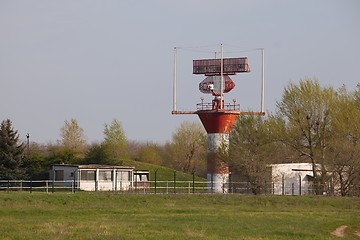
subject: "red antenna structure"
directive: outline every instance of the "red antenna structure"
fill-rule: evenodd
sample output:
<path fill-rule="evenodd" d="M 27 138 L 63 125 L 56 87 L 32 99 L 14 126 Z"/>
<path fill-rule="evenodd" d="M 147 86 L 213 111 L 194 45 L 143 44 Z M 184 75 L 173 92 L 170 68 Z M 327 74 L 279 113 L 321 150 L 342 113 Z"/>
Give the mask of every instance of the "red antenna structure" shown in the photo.
<path fill-rule="evenodd" d="M 229 135 L 233 126 L 239 115 L 264 115 L 264 51 L 262 48 L 262 68 L 261 111 L 257 112 L 242 112 L 240 109 L 240 104 L 236 104 L 235 100 L 231 103 L 225 103 L 224 98 L 224 94 L 230 92 L 236 85 L 229 76 L 239 73 L 248 73 L 250 70 L 247 57 L 235 58 L 223 58 L 223 46 L 221 43 L 221 59 L 209 59 L 193 60 L 193 74 L 200 75 L 205 75 L 205 79 L 199 83 L 199 91 L 205 94 L 210 94 L 214 97 L 211 103 L 204 103 L 202 98 L 202 102 L 197 104 L 197 110 L 193 111 L 177 111 L 176 106 L 176 48 L 174 48 L 174 70 L 173 109 L 172 114 L 197 114 L 206 130 L 208 139 L 207 160 L 207 170 L 208 192 L 221 193 L 225 193 L 229 192 L 229 183 L 230 173 L 228 164 L 218 157 L 218 151 L 220 147 L 227 150 L 229 145 Z"/>

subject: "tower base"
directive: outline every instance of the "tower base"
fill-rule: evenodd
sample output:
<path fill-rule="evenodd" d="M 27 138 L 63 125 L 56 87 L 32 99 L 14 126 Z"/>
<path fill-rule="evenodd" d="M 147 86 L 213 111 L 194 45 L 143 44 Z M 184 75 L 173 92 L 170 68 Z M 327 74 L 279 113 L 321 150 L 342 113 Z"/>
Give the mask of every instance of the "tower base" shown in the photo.
<path fill-rule="evenodd" d="M 209 174 L 208 172 L 207 177 L 207 188 L 209 193 L 228 193 L 229 191 L 229 174 Z"/>

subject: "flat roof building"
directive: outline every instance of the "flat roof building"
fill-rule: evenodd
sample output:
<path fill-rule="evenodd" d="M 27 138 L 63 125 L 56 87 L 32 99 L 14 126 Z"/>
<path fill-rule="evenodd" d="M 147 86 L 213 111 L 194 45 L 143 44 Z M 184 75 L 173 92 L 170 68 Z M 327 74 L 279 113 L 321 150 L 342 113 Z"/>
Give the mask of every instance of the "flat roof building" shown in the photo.
<path fill-rule="evenodd" d="M 79 190 L 90 191 L 128 191 L 134 189 L 142 189 L 150 187 L 149 180 L 149 171 L 144 170 L 142 171 L 136 171 L 134 167 L 126 166 L 102 165 L 94 164 L 82 165 L 54 164 L 50 173 L 50 179 L 54 181 L 57 185 L 72 186 Z"/>

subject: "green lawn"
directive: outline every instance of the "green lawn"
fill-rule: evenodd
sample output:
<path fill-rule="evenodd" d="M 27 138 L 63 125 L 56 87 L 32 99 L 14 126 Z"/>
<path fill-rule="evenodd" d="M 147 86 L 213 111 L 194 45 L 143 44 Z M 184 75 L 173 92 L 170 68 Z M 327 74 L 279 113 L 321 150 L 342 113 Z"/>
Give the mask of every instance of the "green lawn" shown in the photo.
<path fill-rule="evenodd" d="M 127 166 L 131 166 L 135 167 L 136 170 L 148 170 L 150 173 L 150 179 L 151 181 L 155 181 L 155 175 L 157 176 L 157 180 L 160 181 L 172 181 L 174 178 L 174 174 L 175 172 L 177 182 L 178 181 L 191 181 L 192 179 L 192 175 L 180 171 L 176 171 L 173 169 L 161 166 L 143 162 L 135 161 L 127 159 L 121 160 L 123 161 L 123 165 Z M 195 175 L 195 181 L 206 181 L 206 178 L 203 178 Z"/>
<path fill-rule="evenodd" d="M 98 193 L 78 192 L 74 194 L 68 193 L 50 193 L 0 192 L 0 239 L 129 239 L 299 239 L 340 239 L 330 234 L 334 229 L 342 225 L 348 226 L 346 239 L 360 239 L 352 233 L 360 230 L 360 198 L 273 196 L 232 195 L 218 195 L 204 194 L 200 195 L 182 194 L 157 195 Z"/>

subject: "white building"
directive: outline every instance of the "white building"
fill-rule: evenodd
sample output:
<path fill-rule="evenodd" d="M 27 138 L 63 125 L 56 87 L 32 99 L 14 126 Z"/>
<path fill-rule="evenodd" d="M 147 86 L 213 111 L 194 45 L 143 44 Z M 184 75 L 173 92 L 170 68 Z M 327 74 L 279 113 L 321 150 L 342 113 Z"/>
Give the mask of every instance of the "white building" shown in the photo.
<path fill-rule="evenodd" d="M 274 164 L 270 165 L 271 169 L 271 175 L 273 186 L 273 194 L 278 195 L 307 195 L 313 193 L 313 168 L 311 163 L 288 163 L 284 164 Z"/>
<path fill-rule="evenodd" d="M 140 189 L 149 188 L 149 171 L 135 171 L 134 167 L 122 166 L 98 165 L 93 164 L 87 165 L 77 165 L 57 164 L 52 166 L 52 171 L 50 171 L 50 179 L 54 181 L 58 185 L 73 187 L 80 190 L 91 191 L 125 191 L 135 189 Z"/>

